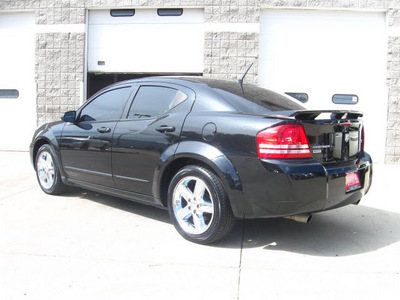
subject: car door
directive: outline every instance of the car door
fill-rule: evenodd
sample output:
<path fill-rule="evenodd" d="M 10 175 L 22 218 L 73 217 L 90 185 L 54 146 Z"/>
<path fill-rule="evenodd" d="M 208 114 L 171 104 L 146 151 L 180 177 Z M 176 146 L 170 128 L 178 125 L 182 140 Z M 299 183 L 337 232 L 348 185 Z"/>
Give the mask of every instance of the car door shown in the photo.
<path fill-rule="evenodd" d="M 152 183 L 155 171 L 161 155 L 167 148 L 172 147 L 172 152 L 178 143 L 183 123 L 192 106 L 195 96 L 194 92 L 190 89 L 179 85 L 155 83 L 141 83 L 136 92 L 133 100 L 125 115 L 117 125 L 114 132 L 113 143 L 112 160 L 114 180 L 117 188 L 127 191 L 148 195 L 153 195 L 152 190 Z"/>
<path fill-rule="evenodd" d="M 132 90 L 132 86 L 128 85 L 110 89 L 103 92 L 90 101 L 77 112 L 76 122 L 71 123 L 67 123 L 63 130 L 60 143 L 61 158 L 64 169 L 69 179 L 82 181 L 90 183 L 113 187 L 114 183 L 112 178 L 111 151 L 112 138 L 115 127 L 123 112 Z"/>

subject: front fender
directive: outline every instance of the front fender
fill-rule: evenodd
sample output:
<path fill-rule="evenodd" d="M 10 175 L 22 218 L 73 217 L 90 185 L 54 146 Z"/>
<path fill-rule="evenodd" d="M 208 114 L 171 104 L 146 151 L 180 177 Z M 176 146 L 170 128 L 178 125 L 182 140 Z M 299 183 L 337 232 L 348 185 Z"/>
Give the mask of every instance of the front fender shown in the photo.
<path fill-rule="evenodd" d="M 42 126 L 37 129 L 34 135 L 30 148 L 30 157 L 34 167 L 34 163 L 37 152 L 41 145 L 48 144 L 52 146 L 55 152 L 57 161 L 62 177 L 64 177 L 64 172 L 62 167 L 61 160 L 59 142 L 59 137 L 61 136 L 62 130 L 66 123 L 54 123 L 52 124 L 47 124 Z"/>

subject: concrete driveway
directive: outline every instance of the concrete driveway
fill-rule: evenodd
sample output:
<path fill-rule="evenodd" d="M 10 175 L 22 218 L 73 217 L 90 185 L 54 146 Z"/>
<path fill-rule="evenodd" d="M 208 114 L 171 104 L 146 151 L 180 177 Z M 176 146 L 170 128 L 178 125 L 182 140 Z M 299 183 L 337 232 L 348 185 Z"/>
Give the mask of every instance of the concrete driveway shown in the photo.
<path fill-rule="evenodd" d="M 375 165 L 373 188 L 360 204 L 314 215 L 310 224 L 302 224 L 286 219 L 273 219 L 238 222 L 232 233 L 225 239 L 211 246 L 196 245 L 185 240 L 175 231 L 166 211 L 76 188 L 62 196 L 50 196 L 43 193 L 38 185 L 27 153 L 0 152 L 0 299 L 286 299 L 290 298 L 305 299 L 398 299 L 400 292 L 400 225 L 399 166 Z"/>

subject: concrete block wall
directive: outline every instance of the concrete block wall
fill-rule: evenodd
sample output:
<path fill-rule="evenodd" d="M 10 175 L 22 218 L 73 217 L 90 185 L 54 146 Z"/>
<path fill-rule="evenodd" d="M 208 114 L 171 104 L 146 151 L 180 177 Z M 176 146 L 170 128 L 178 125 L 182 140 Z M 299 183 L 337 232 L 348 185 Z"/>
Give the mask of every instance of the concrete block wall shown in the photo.
<path fill-rule="evenodd" d="M 386 163 L 391 163 L 400 164 L 400 37 L 389 37 L 388 42 L 388 52 L 387 81 L 389 89 L 387 134 L 386 153 Z"/>
<path fill-rule="evenodd" d="M 36 35 L 36 61 L 35 68 L 37 88 L 37 109 L 38 125 L 59 119 L 61 114 L 64 112 L 77 109 L 80 103 L 80 96 L 82 92 L 84 77 L 84 67 L 85 33 L 40 33 Z"/>
<path fill-rule="evenodd" d="M 102 8 L 147 7 L 204 7 L 206 25 L 210 25 L 205 33 L 204 77 L 235 79 L 243 74 L 247 68 L 258 56 L 259 32 L 237 30 L 239 24 L 258 24 L 261 10 L 268 7 L 282 7 L 366 9 L 383 9 L 387 11 L 387 23 L 389 27 L 388 45 L 387 86 L 389 91 L 388 108 L 388 117 L 386 162 L 400 164 L 400 22 L 400 0 L 0 0 L 0 10 L 34 10 L 36 14 L 36 24 L 44 26 L 49 25 L 49 32 L 36 34 L 36 72 L 38 125 L 54 120 L 58 120 L 61 112 L 80 106 L 84 79 L 85 43 L 85 32 L 56 32 L 51 25 L 63 25 L 86 24 L 86 10 Z M 246 78 L 250 82 L 257 83 L 257 60 Z M 225 26 L 222 31 L 218 24 L 231 24 L 232 28 Z"/>
<path fill-rule="evenodd" d="M 256 58 L 258 55 L 258 34 L 254 33 L 220 32 L 207 32 L 205 37 L 204 77 L 224 79 L 231 79 L 236 80 L 238 76 L 243 75 L 253 62 L 253 64 L 246 76 L 246 82 L 257 82 L 258 61 Z"/>

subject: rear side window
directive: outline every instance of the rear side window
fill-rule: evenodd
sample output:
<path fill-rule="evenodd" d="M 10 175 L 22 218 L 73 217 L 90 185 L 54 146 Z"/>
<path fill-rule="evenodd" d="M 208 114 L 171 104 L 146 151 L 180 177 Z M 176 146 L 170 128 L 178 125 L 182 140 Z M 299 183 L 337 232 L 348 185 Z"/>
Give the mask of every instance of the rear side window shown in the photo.
<path fill-rule="evenodd" d="M 81 110 L 80 117 L 80 121 L 98 121 L 119 120 L 124 109 L 127 100 L 130 94 L 131 88 L 129 87 L 125 87 L 105 92 L 97 97 L 93 100 Z"/>
<path fill-rule="evenodd" d="M 294 98 L 303 103 L 309 102 L 308 101 L 309 98 L 307 93 L 295 92 L 296 93 L 292 92 L 288 92 L 284 93 Z"/>
<path fill-rule="evenodd" d="M 305 108 L 295 100 L 288 97 L 266 89 L 256 86 L 248 84 L 243 84 L 243 90 L 240 85 L 240 84 L 236 82 L 212 80 L 202 80 L 215 90 L 225 101 L 236 110 L 240 112 L 260 114 L 271 111 L 300 110 L 304 110 Z"/>
<path fill-rule="evenodd" d="M 167 87 L 155 86 L 141 86 L 138 91 L 135 97 L 131 107 L 128 114 L 129 119 L 149 117 L 156 117 L 166 112 L 184 101 L 188 98 L 186 94 L 176 89 Z"/>

